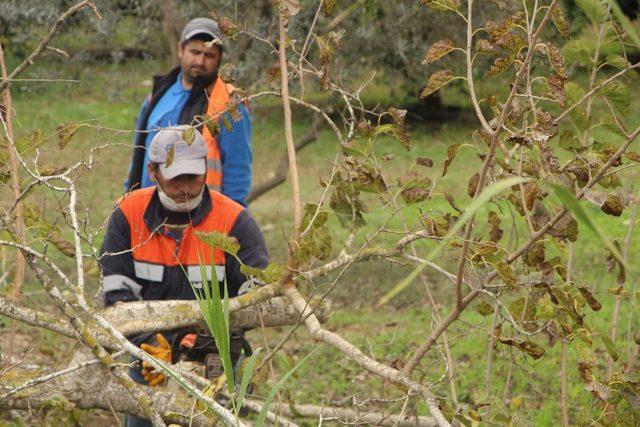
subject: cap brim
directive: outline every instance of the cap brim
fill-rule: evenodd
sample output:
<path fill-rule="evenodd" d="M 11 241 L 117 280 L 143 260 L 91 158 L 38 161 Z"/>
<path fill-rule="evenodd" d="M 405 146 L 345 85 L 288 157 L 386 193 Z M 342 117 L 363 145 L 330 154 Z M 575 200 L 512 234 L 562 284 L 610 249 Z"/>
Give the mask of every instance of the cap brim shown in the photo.
<path fill-rule="evenodd" d="M 206 159 L 202 158 L 198 158 L 194 159 L 183 159 L 172 162 L 170 166 L 166 168 L 165 164 L 161 164 L 160 168 L 162 175 L 165 179 L 172 179 L 180 175 L 186 174 L 197 175 L 204 175 L 206 172 Z"/>
<path fill-rule="evenodd" d="M 184 41 L 190 40 L 193 37 L 198 34 L 204 34 L 208 35 L 212 38 L 214 43 L 222 45 L 222 39 L 217 35 L 209 31 L 198 29 L 199 30 L 194 30 L 184 35 L 183 40 Z"/>

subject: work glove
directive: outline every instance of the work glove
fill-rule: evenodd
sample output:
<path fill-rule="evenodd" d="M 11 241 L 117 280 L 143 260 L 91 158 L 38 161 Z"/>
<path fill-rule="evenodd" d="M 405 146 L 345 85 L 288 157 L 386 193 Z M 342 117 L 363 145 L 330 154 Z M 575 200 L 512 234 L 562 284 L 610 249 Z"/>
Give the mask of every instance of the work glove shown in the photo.
<path fill-rule="evenodd" d="M 157 345 L 153 345 L 145 343 L 141 344 L 140 348 L 155 358 L 166 363 L 170 363 L 172 359 L 172 351 L 171 346 L 164 336 L 158 332 L 156 335 Z M 142 363 L 142 370 L 141 372 L 148 385 L 152 387 L 164 383 L 165 375 L 155 370 L 155 368 L 148 363 L 144 361 Z"/>

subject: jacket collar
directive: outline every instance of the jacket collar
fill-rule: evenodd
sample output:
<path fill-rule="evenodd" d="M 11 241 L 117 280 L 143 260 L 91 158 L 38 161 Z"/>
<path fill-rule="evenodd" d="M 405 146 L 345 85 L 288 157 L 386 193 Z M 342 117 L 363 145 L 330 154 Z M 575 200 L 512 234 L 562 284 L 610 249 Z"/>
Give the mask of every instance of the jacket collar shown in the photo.
<path fill-rule="evenodd" d="M 167 220 L 165 211 L 159 199 L 157 188 L 156 188 L 144 213 L 144 221 L 150 231 L 155 232 L 162 232 L 162 226 Z M 213 206 L 210 192 L 206 187 L 201 202 L 195 209 L 188 213 L 191 219 L 190 224 L 193 227 L 199 225 L 211 211 Z"/>

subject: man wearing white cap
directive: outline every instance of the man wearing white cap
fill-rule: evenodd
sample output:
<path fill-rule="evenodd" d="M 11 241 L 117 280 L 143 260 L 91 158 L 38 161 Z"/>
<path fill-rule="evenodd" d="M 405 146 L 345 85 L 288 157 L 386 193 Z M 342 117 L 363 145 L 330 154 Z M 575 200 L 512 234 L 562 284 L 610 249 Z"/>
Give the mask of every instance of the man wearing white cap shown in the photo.
<path fill-rule="evenodd" d="M 200 132 L 186 126 L 162 129 L 154 136 L 149 149 L 148 175 L 156 182 L 156 186 L 130 192 L 120 199 L 110 217 L 99 261 L 103 272 L 103 288 L 105 305 L 140 300 L 195 300 L 194 290 L 209 285 L 216 276 L 221 287 L 226 283 L 229 297 L 235 296 L 252 283 L 240 270 L 241 264 L 261 269 L 267 266 L 268 256 L 263 237 L 257 223 L 245 208 L 223 195 L 206 187 L 206 166 L 207 146 Z M 163 332 L 162 335 L 144 334 L 129 338 L 147 352 L 167 362 L 175 362 L 180 355 L 189 354 L 191 360 L 201 361 L 217 351 L 211 338 L 182 329 Z M 240 245 L 236 257 L 215 249 L 212 254 L 211 247 L 198 238 L 197 232 L 220 232 L 236 239 Z M 132 378 L 138 382 L 154 386 L 164 383 L 164 376 L 148 367 L 141 370 L 139 366 L 130 371 Z M 241 334 L 231 334 L 232 358 L 250 350 Z M 142 426 L 151 425 L 148 421 L 127 415 L 125 426 Z M 207 277 L 203 277 L 202 264 Z M 215 276 L 212 268 L 215 264 Z"/>
<path fill-rule="evenodd" d="M 194 117 L 199 116 L 200 122 L 205 115 L 215 126 L 200 126 L 207 146 L 207 184 L 210 188 L 221 192 L 233 200 L 243 205 L 251 187 L 252 174 L 251 129 L 251 119 L 246 105 L 233 99 L 234 86 L 225 83 L 217 76 L 223 53 L 223 37 L 216 22 L 208 18 L 196 18 L 186 23 L 178 48 L 180 65 L 164 76 L 155 76 L 151 93 L 143 104 L 138 117 L 132 158 L 128 177 L 125 183 L 125 192 L 154 185 L 147 167 L 150 160 L 148 150 L 157 130 L 171 126 L 194 123 Z M 223 114 L 227 119 L 221 123 Z"/>

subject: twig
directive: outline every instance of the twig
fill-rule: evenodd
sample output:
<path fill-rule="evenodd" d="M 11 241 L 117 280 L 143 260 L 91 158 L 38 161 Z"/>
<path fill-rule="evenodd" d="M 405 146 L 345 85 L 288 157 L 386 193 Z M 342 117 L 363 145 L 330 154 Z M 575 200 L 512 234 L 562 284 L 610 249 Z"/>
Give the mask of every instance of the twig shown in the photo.
<path fill-rule="evenodd" d="M 95 14 L 99 20 L 101 17 L 95 5 L 90 0 L 85 0 L 69 8 L 68 10 L 58 17 L 48 34 L 44 37 L 34 51 L 20 64 L 5 78 L 5 75 L 0 82 L 0 92 L 10 85 L 10 81 L 13 79 L 29 66 L 33 64 L 36 59 L 45 49 L 55 34 L 59 31 L 60 27 L 64 20 L 71 16 L 83 8 L 87 6 L 93 9 L 94 14 Z"/>
<path fill-rule="evenodd" d="M 636 220 L 638 217 L 640 201 L 640 190 L 638 190 L 634 202 L 629 225 L 622 249 L 622 258 L 625 265 L 627 265 L 628 259 L 628 255 Z M 622 299 L 622 295 L 617 295 L 611 321 L 609 338 L 615 343 L 617 334 L 617 328 Z M 613 367 L 614 363 L 613 359 L 609 354 L 607 365 L 607 377 L 610 378 L 613 372 Z M 621 276 L 622 281 L 618 281 L 618 286 L 624 286 L 626 279 L 626 273 L 623 278 Z"/>
<path fill-rule="evenodd" d="M 20 201 L 20 181 L 17 158 L 18 154 L 12 142 L 14 140 L 13 123 L 13 104 L 10 89 L 7 87 L 3 89 L 4 101 L 4 111 L 0 111 L 0 116 L 4 115 L 3 122 L 7 139 L 10 143 L 7 148 L 9 155 L 11 183 L 14 199 L 16 202 L 15 214 L 16 228 L 16 237 L 20 243 L 25 242 L 25 228 L 23 207 Z M 25 277 L 25 261 L 21 252 L 16 253 L 14 276 L 13 281 L 14 285 L 12 298 L 15 302 L 19 301 Z M 13 353 L 14 341 L 16 326 L 15 321 L 11 321 L 11 332 L 7 352 L 10 360 Z M 4 57 L 4 50 L 0 42 L 0 67 L 3 79 L 7 77 L 7 72 Z"/>
<path fill-rule="evenodd" d="M 308 304 L 295 287 L 289 286 L 284 289 L 285 296 L 286 295 L 305 319 L 305 325 L 313 337 L 329 344 L 336 348 L 359 365 L 371 372 L 396 384 L 402 385 L 406 387 L 410 390 L 421 395 L 430 413 L 441 427 L 450 425 L 442 413 L 435 397 L 429 389 L 415 382 L 408 377 L 404 375 L 398 370 L 378 362 L 365 354 L 359 349 L 338 335 L 321 327 L 320 323 L 308 306 Z"/>
<path fill-rule="evenodd" d="M 289 168 L 291 179 L 294 209 L 294 220 L 293 241 L 297 242 L 299 238 L 302 219 L 302 211 L 300 199 L 300 194 L 298 172 L 295 147 L 292 134 L 292 126 L 291 109 L 289 95 L 289 88 L 288 73 L 286 57 L 286 48 L 287 44 L 286 39 L 287 34 L 285 13 L 284 6 L 280 6 L 279 11 L 279 57 L 281 76 L 281 90 L 284 116 L 285 136 L 289 161 Z M 293 262 L 293 256 L 290 256 L 290 263 Z"/>

